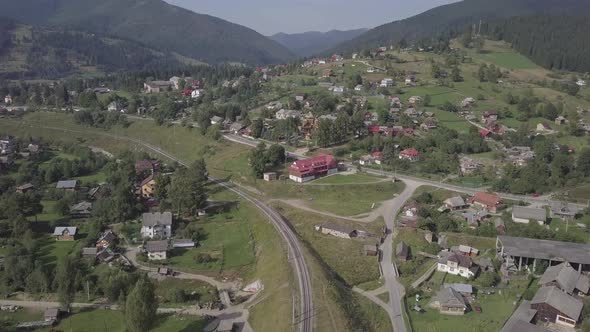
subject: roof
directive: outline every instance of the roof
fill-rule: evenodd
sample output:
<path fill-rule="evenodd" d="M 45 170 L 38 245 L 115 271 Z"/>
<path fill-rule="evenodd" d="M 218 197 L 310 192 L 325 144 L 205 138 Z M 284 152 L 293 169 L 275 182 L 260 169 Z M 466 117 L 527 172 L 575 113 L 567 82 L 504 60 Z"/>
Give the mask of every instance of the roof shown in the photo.
<path fill-rule="evenodd" d="M 222 118 L 218 116 L 212 116 L 210 120 L 214 122 L 218 122 L 223 121 L 223 118 Z"/>
<path fill-rule="evenodd" d="M 556 287 L 551 286 L 549 287 L 543 287 L 538 290 L 531 302 L 532 305 L 537 304 L 547 304 L 576 321 L 579 319 L 583 306 L 583 302 L 563 292 Z"/>
<path fill-rule="evenodd" d="M 58 189 L 70 189 L 75 188 L 77 184 L 77 180 L 61 180 L 63 181 L 58 181 L 56 187 Z"/>
<path fill-rule="evenodd" d="M 158 212 L 154 213 L 143 213 L 142 218 L 142 225 L 148 227 L 152 227 L 158 225 L 164 226 L 171 225 L 172 225 L 172 213 L 170 212 Z"/>
<path fill-rule="evenodd" d="M 324 229 L 327 229 L 336 231 L 349 234 L 353 232 L 355 230 L 354 229 L 350 227 L 332 223 L 325 223 L 320 226 L 320 227 Z"/>
<path fill-rule="evenodd" d="M 27 183 L 17 187 L 16 189 L 19 190 L 26 190 L 34 188 L 34 185 L 30 183 Z"/>
<path fill-rule="evenodd" d="M 497 229 L 497 227 L 501 227 L 505 226 L 505 224 L 503 220 L 499 217 L 494 219 L 494 224 Z"/>
<path fill-rule="evenodd" d="M 400 242 L 396 247 L 396 253 L 395 251 L 396 256 L 400 256 L 407 257 L 409 254 L 409 247 L 404 242 Z"/>
<path fill-rule="evenodd" d="M 82 249 L 82 255 L 86 256 L 89 255 L 96 255 L 98 251 L 99 250 L 95 247 L 87 247 Z"/>
<path fill-rule="evenodd" d="M 560 289 L 572 295 L 576 288 L 583 293 L 588 293 L 590 286 L 590 281 L 588 277 L 583 275 L 574 269 L 567 263 L 561 263 L 561 264 L 549 267 L 542 276 L 538 283 L 541 285 L 545 285 L 554 282 L 556 282 Z"/>
<path fill-rule="evenodd" d="M 116 239 L 116 235 L 111 231 L 107 231 L 99 238 L 98 242 L 103 241 L 112 242 Z"/>
<path fill-rule="evenodd" d="M 55 308 L 49 308 L 45 310 L 44 315 L 46 317 L 57 317 L 59 314 L 59 309 Z"/>
<path fill-rule="evenodd" d="M 436 294 L 434 299 L 438 301 L 442 306 L 453 307 L 461 307 L 466 308 L 466 304 L 463 296 L 453 289 L 451 288 L 442 287 Z"/>
<path fill-rule="evenodd" d="M 469 293 L 469 294 L 473 293 L 473 289 L 472 285 L 467 284 L 455 283 L 446 283 L 442 285 L 445 288 L 450 288 L 460 293 Z"/>
<path fill-rule="evenodd" d="M 137 171 L 150 170 L 151 170 L 155 168 L 155 162 L 151 160 L 144 159 L 142 160 L 137 160 L 135 163 L 135 168 Z"/>
<path fill-rule="evenodd" d="M 55 236 L 59 236 L 63 235 L 66 231 L 71 235 L 75 235 L 77 231 L 77 227 L 56 227 L 53 234 Z"/>
<path fill-rule="evenodd" d="M 365 252 L 370 251 L 377 251 L 377 246 L 375 245 L 364 245 L 363 248 Z"/>
<path fill-rule="evenodd" d="M 415 157 L 419 156 L 419 152 L 414 148 L 408 148 L 410 149 L 406 149 L 400 152 L 400 155 L 403 155 L 411 157 Z"/>
<path fill-rule="evenodd" d="M 452 197 L 445 200 L 444 203 L 451 206 L 452 207 L 461 207 L 466 205 L 465 201 L 464 200 L 461 196 L 454 196 L 456 197 Z"/>
<path fill-rule="evenodd" d="M 546 210 L 541 208 L 534 208 L 518 206 L 514 206 L 512 213 L 513 217 L 521 219 L 525 219 L 537 221 L 541 221 L 545 222 L 547 218 L 546 214 Z"/>
<path fill-rule="evenodd" d="M 145 249 L 148 252 L 158 252 L 167 251 L 169 247 L 168 242 L 167 240 L 163 240 L 159 241 L 150 241 L 146 242 Z"/>
<path fill-rule="evenodd" d="M 177 239 L 173 240 L 173 247 L 181 247 L 179 248 L 186 247 L 193 247 L 195 246 L 195 242 L 189 239 Z"/>
<path fill-rule="evenodd" d="M 438 262 L 442 264 L 446 264 L 449 262 L 447 261 L 455 262 L 460 266 L 462 267 L 469 268 L 473 265 L 473 261 L 469 257 L 453 253 L 446 253 L 439 256 L 441 256 Z"/>
<path fill-rule="evenodd" d="M 530 323 L 534 318 L 537 313 L 538 312 L 530 307 L 530 301 L 523 300 L 519 306 L 514 312 L 502 329 L 501 332 L 546 332 L 549 331 L 540 326 L 535 325 Z"/>
<path fill-rule="evenodd" d="M 521 256 L 525 257 L 557 261 L 566 261 L 572 263 L 590 264 L 590 244 L 585 244 L 535 239 L 507 236 L 498 236 L 498 238 L 504 248 L 504 254 L 512 256 Z"/>
<path fill-rule="evenodd" d="M 482 192 L 478 192 L 473 196 L 473 201 L 484 204 L 488 206 L 494 206 L 502 202 L 502 199 L 497 195 L 493 193 Z"/>
<path fill-rule="evenodd" d="M 70 212 L 86 212 L 92 209 L 92 202 L 82 201 L 70 207 Z"/>
<path fill-rule="evenodd" d="M 332 155 L 323 154 L 312 158 L 303 160 L 298 160 L 294 162 L 289 168 L 290 171 L 295 171 L 304 174 L 312 171 L 316 168 L 320 168 L 326 166 L 330 168 L 338 166 L 336 160 Z"/>
<path fill-rule="evenodd" d="M 155 176 L 155 173 L 153 173 L 151 174 L 140 183 L 140 187 L 143 187 L 144 186 L 153 180 L 154 180 Z"/>

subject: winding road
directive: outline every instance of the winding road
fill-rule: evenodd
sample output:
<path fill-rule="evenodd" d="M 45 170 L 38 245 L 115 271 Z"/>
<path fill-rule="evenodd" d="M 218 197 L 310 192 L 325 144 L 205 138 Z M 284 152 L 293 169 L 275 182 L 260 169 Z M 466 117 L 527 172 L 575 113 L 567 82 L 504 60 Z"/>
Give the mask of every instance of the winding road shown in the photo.
<path fill-rule="evenodd" d="M 311 283 L 311 277 L 303 252 L 302 246 L 295 233 L 286 220 L 269 206 L 239 189 L 236 185 L 210 177 L 211 181 L 233 192 L 254 205 L 262 212 L 266 215 L 283 238 L 287 244 L 288 248 L 289 260 L 293 266 L 298 280 L 300 312 L 297 317 L 298 321 L 293 323 L 299 325 L 300 332 L 311 332 L 314 328 L 314 321 L 315 311 L 313 301 L 313 291 Z M 104 136 L 118 140 L 128 141 L 142 146 L 152 151 L 184 166 L 188 167 L 188 163 L 174 156 L 158 147 L 134 138 L 116 135 L 104 132 L 96 132 L 92 134 Z M 84 134 L 88 134 L 88 132 L 68 129 L 58 127 L 44 126 L 36 124 L 28 124 L 32 127 L 57 131 Z M 27 125 L 24 120 L 21 125 Z"/>

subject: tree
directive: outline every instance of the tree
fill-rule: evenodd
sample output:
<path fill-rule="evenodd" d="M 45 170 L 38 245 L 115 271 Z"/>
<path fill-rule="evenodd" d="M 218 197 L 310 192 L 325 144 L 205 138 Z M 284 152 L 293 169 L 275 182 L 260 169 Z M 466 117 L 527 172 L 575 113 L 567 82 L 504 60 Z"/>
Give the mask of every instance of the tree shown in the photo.
<path fill-rule="evenodd" d="M 488 67 L 486 64 L 481 64 L 478 70 L 478 77 L 480 82 L 485 82 L 486 80 L 486 78 Z"/>
<path fill-rule="evenodd" d="M 272 144 L 266 153 L 266 158 L 269 163 L 270 163 L 274 166 L 276 166 L 280 165 L 285 162 L 285 150 L 283 146 L 278 144 Z"/>
<path fill-rule="evenodd" d="M 135 285 L 133 289 L 127 297 L 125 305 L 125 317 L 127 330 L 131 332 L 142 332 L 150 330 L 154 323 L 156 318 L 157 309 L 158 305 L 155 293 L 155 288 L 153 284 L 146 275 L 142 275 Z"/>
<path fill-rule="evenodd" d="M 585 176 L 590 176 L 590 148 L 584 148 L 580 153 L 580 154 L 578 158 L 576 166 L 578 171 Z"/>
<path fill-rule="evenodd" d="M 424 97 L 423 101 L 423 105 L 426 106 L 430 106 L 431 102 L 431 96 L 428 94 L 427 93 Z"/>
<path fill-rule="evenodd" d="M 76 259 L 71 256 L 65 255 L 60 261 L 57 267 L 55 278 L 57 285 L 57 290 L 60 304 L 62 305 L 63 309 L 68 310 L 72 302 L 73 302 L 76 290 L 76 278 L 75 278 L 77 269 L 76 268 L 77 263 Z"/>
<path fill-rule="evenodd" d="M 485 272 L 487 273 L 482 273 L 479 277 L 480 284 L 484 287 L 491 287 L 496 285 L 500 280 L 499 276 L 495 273 L 491 272 Z"/>
<path fill-rule="evenodd" d="M 459 66 L 454 66 L 452 69 L 451 74 L 451 78 L 453 81 L 454 82 L 462 82 L 463 80 Z"/>
<path fill-rule="evenodd" d="M 266 145 L 261 141 L 255 149 L 251 150 L 250 155 L 250 165 L 252 169 L 252 174 L 257 178 L 262 178 L 264 171 L 265 171 L 267 162 L 265 150 L 266 150 Z"/>
<path fill-rule="evenodd" d="M 252 132 L 251 133 L 253 138 L 260 138 L 262 135 L 263 129 L 264 127 L 262 119 L 257 119 L 253 121 L 251 127 Z"/>

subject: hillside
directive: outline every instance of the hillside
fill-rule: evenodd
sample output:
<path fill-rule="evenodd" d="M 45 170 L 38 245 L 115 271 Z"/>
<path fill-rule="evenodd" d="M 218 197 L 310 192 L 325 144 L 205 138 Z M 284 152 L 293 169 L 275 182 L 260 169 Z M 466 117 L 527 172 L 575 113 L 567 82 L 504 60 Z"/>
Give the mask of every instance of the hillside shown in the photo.
<path fill-rule="evenodd" d="M 484 0 L 466 0 L 438 7 L 412 17 L 402 20 L 389 23 L 370 30 L 356 38 L 336 46 L 332 51 L 341 52 L 350 52 L 378 46 L 394 44 L 403 39 L 411 41 L 453 31 L 462 30 L 469 25 L 479 23 L 480 20 L 490 20 L 518 16 L 523 16 L 537 14 L 566 15 L 578 15 L 590 13 L 590 2 L 577 0 L 498 0 L 494 1 Z"/>
<path fill-rule="evenodd" d="M 0 15 L 11 18 L 27 24 L 38 26 L 50 26 L 92 32 L 138 42 L 155 49 L 175 52 L 185 56 L 210 62 L 239 62 L 251 64 L 276 63 L 283 62 L 293 59 L 293 55 L 283 46 L 263 36 L 251 29 L 210 16 L 198 14 L 166 3 L 160 0 L 105 0 L 101 1 L 81 0 L 0 0 L 0 5 L 3 9 Z"/>
<path fill-rule="evenodd" d="M 294 34 L 278 33 L 269 37 L 273 40 L 283 45 L 297 55 L 304 57 L 318 54 L 330 49 L 338 44 L 352 39 L 369 30 L 367 29 L 357 29 L 344 31 L 336 30 L 332 30 L 328 32 L 320 32 L 314 31 Z"/>
<path fill-rule="evenodd" d="M 177 54 L 160 52 L 130 41 L 113 38 L 108 38 L 79 31 L 36 28 L 27 25 L 17 24 L 5 19 L 0 19 L 0 77 L 12 79 L 33 78 L 55 79 L 73 75 L 85 74 L 90 75 L 107 72 L 128 71 L 138 71 L 156 68 L 175 68 L 191 64 L 200 63 L 195 60 L 178 56 Z"/>

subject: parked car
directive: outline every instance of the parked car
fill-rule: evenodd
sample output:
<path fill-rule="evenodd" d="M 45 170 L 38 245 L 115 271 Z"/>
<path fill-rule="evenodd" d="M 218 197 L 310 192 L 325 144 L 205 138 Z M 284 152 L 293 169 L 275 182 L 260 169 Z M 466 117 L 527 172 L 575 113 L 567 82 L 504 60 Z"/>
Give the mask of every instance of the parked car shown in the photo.
<path fill-rule="evenodd" d="M 482 311 L 481 307 L 477 306 L 475 308 L 474 306 L 474 311 L 478 313 L 482 313 Z"/>

